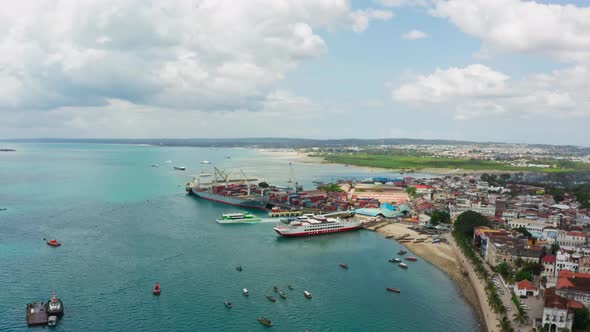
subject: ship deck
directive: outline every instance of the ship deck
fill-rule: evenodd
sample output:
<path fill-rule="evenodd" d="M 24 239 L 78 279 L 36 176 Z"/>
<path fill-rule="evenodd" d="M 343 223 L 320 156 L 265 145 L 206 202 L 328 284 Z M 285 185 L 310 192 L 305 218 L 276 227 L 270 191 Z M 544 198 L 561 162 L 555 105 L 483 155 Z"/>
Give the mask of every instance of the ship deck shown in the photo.
<path fill-rule="evenodd" d="M 35 302 L 33 303 L 27 304 L 27 326 L 43 326 L 48 324 L 48 320 L 49 316 L 45 308 L 45 306 L 40 303 Z"/>

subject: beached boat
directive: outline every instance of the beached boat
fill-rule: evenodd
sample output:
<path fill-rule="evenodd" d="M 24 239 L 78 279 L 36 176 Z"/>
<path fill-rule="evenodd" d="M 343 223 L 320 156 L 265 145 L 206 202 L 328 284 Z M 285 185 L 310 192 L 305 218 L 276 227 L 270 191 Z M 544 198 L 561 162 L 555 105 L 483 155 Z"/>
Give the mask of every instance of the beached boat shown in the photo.
<path fill-rule="evenodd" d="M 312 297 L 312 294 L 306 290 L 305 292 L 304 290 L 304 296 L 309 299 L 313 298 Z"/>
<path fill-rule="evenodd" d="M 239 266 L 236 266 L 236 270 L 240 271 L 240 273 L 243 269 L 241 265 L 237 265 Z"/>
<path fill-rule="evenodd" d="M 62 301 L 55 295 L 57 294 L 53 294 L 50 300 L 47 302 L 46 307 L 47 314 L 53 316 L 62 316 L 64 313 L 64 307 Z"/>
<path fill-rule="evenodd" d="M 400 289 L 394 288 L 386 288 L 387 291 L 391 292 L 400 293 L 401 291 Z"/>
<path fill-rule="evenodd" d="M 339 264 L 339 266 L 343 269 L 348 269 L 349 268 L 348 264 Z"/>
<path fill-rule="evenodd" d="M 258 320 L 261 324 L 271 327 L 272 326 L 272 322 L 268 319 L 264 317 L 259 317 Z"/>
<path fill-rule="evenodd" d="M 406 269 L 409 267 L 404 263 L 399 263 L 399 267 Z"/>
<path fill-rule="evenodd" d="M 294 290 L 294 288 L 290 283 L 288 286 L 289 291 L 290 290 Z"/>
<path fill-rule="evenodd" d="M 246 296 L 249 296 L 249 292 L 245 287 L 243 290 L 243 294 Z"/>
<path fill-rule="evenodd" d="M 50 246 L 56 247 L 61 246 L 61 243 L 55 239 L 51 239 L 47 241 L 47 244 Z"/>
<path fill-rule="evenodd" d="M 417 261 L 417 258 L 415 257 L 408 257 L 406 258 L 405 259 L 405 260 L 410 261 Z"/>
<path fill-rule="evenodd" d="M 153 289 L 153 295 L 160 295 L 161 291 L 160 284 L 158 283 L 156 283 Z"/>
<path fill-rule="evenodd" d="M 273 296 L 267 295 L 266 296 L 266 297 L 269 301 L 274 302 L 276 302 L 276 300 Z"/>
<path fill-rule="evenodd" d="M 287 298 L 285 293 L 279 290 L 278 293 L 281 298 L 285 299 Z"/>
<path fill-rule="evenodd" d="M 225 306 L 228 308 L 232 308 L 233 306 L 233 304 L 229 301 L 225 299 L 224 302 Z"/>
<path fill-rule="evenodd" d="M 393 235 L 389 235 L 384 238 L 386 238 L 391 239 L 389 238 L 393 238 Z"/>
<path fill-rule="evenodd" d="M 403 250 L 399 250 L 397 254 L 399 255 L 403 255 L 407 253 L 407 251 Z"/>

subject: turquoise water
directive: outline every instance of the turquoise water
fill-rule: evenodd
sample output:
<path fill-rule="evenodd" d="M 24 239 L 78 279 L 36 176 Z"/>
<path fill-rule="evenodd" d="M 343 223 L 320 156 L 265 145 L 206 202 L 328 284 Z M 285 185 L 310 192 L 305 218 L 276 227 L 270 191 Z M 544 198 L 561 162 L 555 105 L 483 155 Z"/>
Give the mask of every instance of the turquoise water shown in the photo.
<path fill-rule="evenodd" d="M 300 239 L 283 239 L 274 235 L 272 222 L 253 225 L 218 225 L 214 220 L 222 213 L 238 209 L 184 195 L 184 185 L 189 175 L 198 173 L 201 160 L 208 160 L 222 167 L 242 168 L 249 176 L 262 176 L 277 184 L 291 176 L 308 187 L 312 181 L 352 177 L 363 178 L 376 175 L 365 169 L 331 165 L 294 164 L 290 169 L 287 160 L 271 158 L 254 150 L 243 149 L 172 148 L 114 145 L 50 144 L 10 144 L 19 151 L 12 153 L 0 153 L 0 206 L 9 209 L 0 213 L 0 331 L 26 331 L 25 304 L 32 301 L 46 301 L 55 290 L 64 302 L 66 312 L 56 331 L 262 331 L 267 329 L 255 320 L 262 314 L 273 321 L 272 331 L 303 331 L 308 328 L 318 331 L 478 331 L 479 325 L 474 312 L 447 276 L 429 264 L 421 261 L 412 264 L 408 270 L 402 270 L 386 261 L 402 246 L 373 232 L 363 231 Z M 284 290 L 289 298 L 272 303 L 265 299 L 275 285 Z M 47 247 L 43 238 L 58 238 L 64 244 L 58 248 Z M 162 284 L 162 296 L 154 297 L 150 291 L 156 280 Z M 172 165 L 187 165 L 187 172 L 172 171 Z M 224 297 L 233 300 L 234 308 L 230 310 L 223 305 Z M 401 288 L 402 294 L 386 293 L 385 287 Z M 303 297 L 302 290 L 309 290 L 315 296 L 310 300 Z M 341 261 L 350 264 L 349 271 L 338 268 Z M 241 294 L 242 288 L 250 289 L 250 298 Z M 234 269 L 239 263 L 245 268 L 242 273 Z M 294 284 L 294 292 L 287 289 L 287 283 Z M 149 167 L 153 163 L 161 164 L 159 168 Z"/>

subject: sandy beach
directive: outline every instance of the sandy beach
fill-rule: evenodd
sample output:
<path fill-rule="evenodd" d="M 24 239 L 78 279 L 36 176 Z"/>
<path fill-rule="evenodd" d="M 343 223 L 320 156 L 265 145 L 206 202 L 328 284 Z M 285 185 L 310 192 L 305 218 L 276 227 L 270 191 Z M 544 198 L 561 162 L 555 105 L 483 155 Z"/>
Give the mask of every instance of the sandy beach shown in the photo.
<path fill-rule="evenodd" d="M 426 260 L 450 276 L 456 282 L 457 282 L 462 293 L 468 301 L 473 304 L 480 316 L 485 321 L 488 331 L 497 331 L 497 317 L 491 310 L 487 302 L 487 296 L 485 292 L 485 286 L 481 280 L 477 278 L 475 272 L 455 244 L 449 233 L 446 237 L 451 244 L 438 243 L 440 244 L 434 244 L 429 242 L 419 243 L 404 243 L 404 245 L 416 255 Z M 410 234 L 413 238 L 424 237 L 413 230 L 409 229 L 409 225 L 398 223 L 393 223 L 381 227 L 377 224 L 376 231 L 386 236 L 393 236 L 392 240 L 405 234 Z"/>

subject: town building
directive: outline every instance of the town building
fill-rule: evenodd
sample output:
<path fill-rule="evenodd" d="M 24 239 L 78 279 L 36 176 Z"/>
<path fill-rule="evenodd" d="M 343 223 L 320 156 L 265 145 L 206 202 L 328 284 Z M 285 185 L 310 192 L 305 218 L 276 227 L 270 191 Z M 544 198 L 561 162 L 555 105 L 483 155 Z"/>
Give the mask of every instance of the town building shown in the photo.
<path fill-rule="evenodd" d="M 578 273 L 567 270 L 561 270 L 558 275 L 557 286 L 556 290 L 557 294 L 568 299 L 577 301 L 581 303 L 585 306 L 590 306 L 590 274 L 584 273 Z"/>
<path fill-rule="evenodd" d="M 567 298 L 560 296 L 557 292 L 555 287 L 550 287 L 545 290 L 545 294 L 543 314 L 541 325 L 541 328 L 547 331 L 572 331 L 572 329 L 574 318 L 573 308 L 582 308 L 583 306 L 580 302 L 573 300 L 568 300 Z"/>
<path fill-rule="evenodd" d="M 449 212 L 452 220 L 464 212 L 469 211 L 473 211 L 481 214 L 485 216 L 495 216 L 495 206 L 490 204 L 491 205 L 484 205 L 479 202 L 475 204 L 473 203 L 465 204 L 449 205 Z"/>
<path fill-rule="evenodd" d="M 545 278 L 553 277 L 557 274 L 555 272 L 556 256 L 554 255 L 547 255 L 542 258 L 541 262 L 543 266 L 543 270 L 541 274 L 541 277 L 547 277 Z"/>
<path fill-rule="evenodd" d="M 579 260 L 580 256 L 576 254 L 572 254 L 563 250 L 561 250 L 556 253 L 555 276 L 558 276 L 559 272 L 563 270 L 567 270 L 575 272 L 578 272 Z"/>
<path fill-rule="evenodd" d="M 561 248 L 570 249 L 581 246 L 585 246 L 587 242 L 587 235 L 585 232 L 575 231 L 566 231 L 560 230 L 557 235 L 557 243 Z"/>
<path fill-rule="evenodd" d="M 517 297 L 525 298 L 528 296 L 537 296 L 539 295 L 539 291 L 537 287 L 530 281 L 526 279 L 522 280 L 523 281 L 517 282 L 514 286 L 514 292 Z"/>

